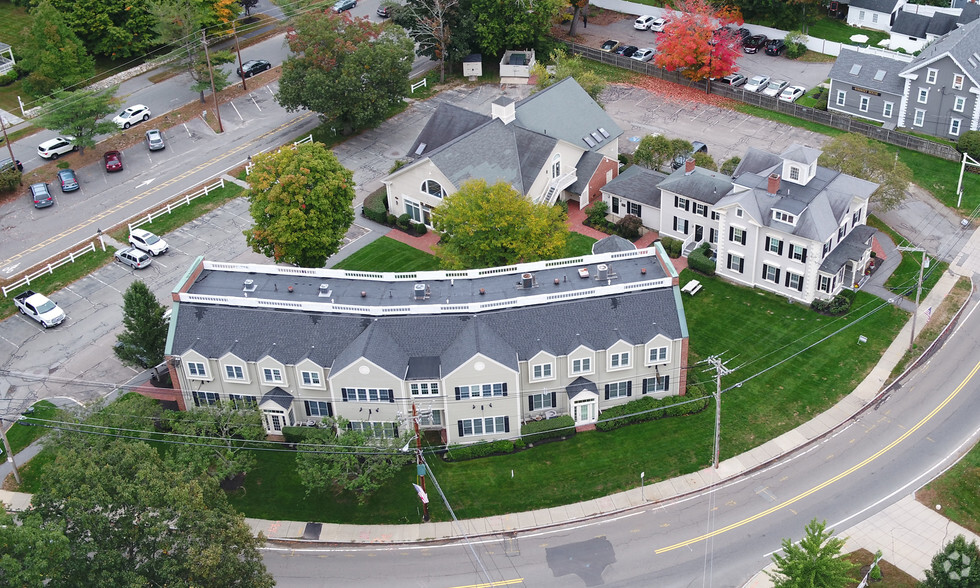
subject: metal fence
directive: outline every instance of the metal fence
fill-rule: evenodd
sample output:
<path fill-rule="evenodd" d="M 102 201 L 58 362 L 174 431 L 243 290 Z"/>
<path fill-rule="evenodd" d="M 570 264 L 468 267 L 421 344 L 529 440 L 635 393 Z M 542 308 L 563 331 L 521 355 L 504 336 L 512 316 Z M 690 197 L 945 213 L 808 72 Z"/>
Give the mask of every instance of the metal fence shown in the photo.
<path fill-rule="evenodd" d="M 774 97 L 746 91 L 716 82 L 710 84 L 710 93 L 723 96 L 738 101 L 849 132 L 858 133 L 879 141 L 949 160 L 959 161 L 962 157 L 954 147 L 894 130 L 889 130 L 842 113 L 834 113 L 779 100 Z M 608 64 L 704 91 L 709 93 L 709 81 L 694 82 L 676 71 L 670 72 L 650 62 L 643 62 L 575 43 L 566 43 L 570 52 L 598 62 Z"/>

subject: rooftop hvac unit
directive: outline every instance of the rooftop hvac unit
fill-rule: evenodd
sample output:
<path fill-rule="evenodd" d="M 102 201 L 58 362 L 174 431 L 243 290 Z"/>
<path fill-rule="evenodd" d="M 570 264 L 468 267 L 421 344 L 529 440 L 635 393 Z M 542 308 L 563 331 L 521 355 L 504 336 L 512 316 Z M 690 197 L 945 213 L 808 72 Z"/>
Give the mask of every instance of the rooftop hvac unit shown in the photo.
<path fill-rule="evenodd" d="M 609 269 L 607 264 L 599 264 L 597 267 L 597 277 L 596 279 L 600 281 L 604 281 L 608 280 Z"/>
<path fill-rule="evenodd" d="M 521 277 L 521 287 L 525 289 L 530 289 L 533 285 L 533 275 L 530 273 L 524 273 Z"/>
<path fill-rule="evenodd" d="M 252 279 L 246 279 L 244 281 L 243 292 L 254 292 L 257 287 Z"/>
<path fill-rule="evenodd" d="M 426 299 L 428 290 L 427 286 L 423 283 L 417 283 L 414 287 L 414 298 L 417 300 L 422 300 Z"/>

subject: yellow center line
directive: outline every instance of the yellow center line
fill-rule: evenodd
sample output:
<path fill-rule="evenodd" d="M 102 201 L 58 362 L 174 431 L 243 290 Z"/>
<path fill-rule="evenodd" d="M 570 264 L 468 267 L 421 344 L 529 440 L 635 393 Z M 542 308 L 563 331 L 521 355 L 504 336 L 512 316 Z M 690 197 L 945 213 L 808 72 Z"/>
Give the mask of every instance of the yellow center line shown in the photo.
<path fill-rule="evenodd" d="M 960 384 L 953 390 L 949 396 L 914 426 L 888 445 L 856 465 L 826 481 L 789 499 L 782 503 L 762 512 L 727 526 L 694 538 L 666 547 L 655 550 L 655 554 L 660 554 L 690 545 L 716 536 L 735 529 L 773 513 L 788 507 L 801 500 L 838 481 L 876 460 L 902 442 L 928 422 L 954 398 L 976 374 L 980 368 L 980 362 L 978 362 Z"/>
<path fill-rule="evenodd" d="M 313 114 L 307 113 L 259 136 L 248 142 L 233 148 L 197 166 L 144 191 L 74 226 L 46 239 L 39 243 L 1 262 L 0 268 L 27 255 L 43 248 L 92 225 L 101 220 L 185 178 L 230 156 L 249 148 L 259 141 L 271 135 L 297 124 Z"/>
<path fill-rule="evenodd" d="M 523 578 L 514 579 L 494 582 L 489 583 L 485 583 L 453 587 L 456 588 L 493 588 L 499 586 L 504 586 L 516 584 L 523 583 Z"/>

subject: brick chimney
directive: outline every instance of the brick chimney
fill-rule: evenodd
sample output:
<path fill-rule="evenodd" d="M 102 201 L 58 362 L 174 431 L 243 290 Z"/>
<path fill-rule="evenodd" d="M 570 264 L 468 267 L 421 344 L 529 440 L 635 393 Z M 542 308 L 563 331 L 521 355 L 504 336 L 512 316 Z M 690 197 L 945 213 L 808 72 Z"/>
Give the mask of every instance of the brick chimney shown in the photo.
<path fill-rule="evenodd" d="M 688 157 L 685 162 L 685 175 L 690 175 L 694 171 L 696 166 L 695 161 L 693 157 Z"/>
<path fill-rule="evenodd" d="M 776 195 L 780 187 L 780 175 L 773 172 L 768 178 L 768 186 L 767 190 L 768 194 L 772 195 Z"/>

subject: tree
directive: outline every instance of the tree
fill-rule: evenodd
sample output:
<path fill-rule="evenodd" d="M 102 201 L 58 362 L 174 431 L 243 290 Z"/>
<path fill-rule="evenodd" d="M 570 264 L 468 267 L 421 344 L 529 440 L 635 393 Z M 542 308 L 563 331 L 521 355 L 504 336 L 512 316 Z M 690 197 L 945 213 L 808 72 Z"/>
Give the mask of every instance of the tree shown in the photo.
<path fill-rule="evenodd" d="M 590 0 L 568 0 L 573 9 L 573 13 L 569 30 L 569 36 L 574 36 L 576 33 L 576 29 L 579 16 L 582 12 L 583 9 L 587 9 Z"/>
<path fill-rule="evenodd" d="M 722 163 L 720 170 L 721 173 L 727 176 L 732 176 L 740 163 L 742 159 L 738 156 L 733 156 Z"/>
<path fill-rule="evenodd" d="M 130 285 L 123 295 L 124 307 L 124 315 L 123 319 L 124 331 L 117 336 L 118 343 L 114 348 L 115 355 L 127 365 L 138 367 L 153 367 L 163 362 L 169 325 L 164 317 L 165 307 L 158 302 L 155 296 L 143 281 L 137 280 Z"/>
<path fill-rule="evenodd" d="M 692 155 L 695 161 L 695 166 L 713 171 L 718 171 L 718 165 L 710 154 L 703 152 L 697 152 Z"/>
<path fill-rule="evenodd" d="M 44 524 L 37 515 L 20 516 L 20 525 L 4 510 L 0 508 L 0 585 L 42 588 L 46 582 L 56 581 L 61 567 L 68 558 L 69 550 L 68 540 L 60 523 Z"/>
<path fill-rule="evenodd" d="M 568 0 L 510 0 L 503 2 L 497 0 L 472 0 L 472 12 L 475 16 L 474 30 L 476 43 L 484 54 L 498 56 L 508 49 L 538 47 L 548 35 L 553 21 Z"/>
<path fill-rule="evenodd" d="M 251 10 L 253 8 L 258 4 L 258 0 L 238 0 L 238 1 L 244 12 L 245 16 L 250 16 Z"/>
<path fill-rule="evenodd" d="M 965 153 L 974 159 L 980 160 L 980 131 L 964 131 L 957 142 L 957 148 L 961 153 Z"/>
<path fill-rule="evenodd" d="M 173 3 L 159 0 L 152 5 L 152 10 L 156 19 L 155 31 L 160 44 L 171 43 L 175 48 L 172 54 L 176 57 L 173 63 L 175 70 L 188 72 L 192 80 L 191 90 L 199 93 L 200 103 L 205 103 L 205 92 L 211 89 L 211 75 L 213 74 L 215 91 L 219 92 L 230 84 L 227 73 L 217 66 L 235 62 L 235 56 L 229 51 L 211 51 L 210 56 L 211 71 L 204 48 L 205 39 L 201 33 L 209 20 L 220 20 L 217 15 L 201 6 L 183 2 Z"/>
<path fill-rule="evenodd" d="M 266 436 L 258 409 L 252 402 L 239 405 L 226 404 L 190 408 L 185 411 L 168 411 L 166 415 L 174 432 L 188 436 L 188 443 L 199 447 L 187 445 L 175 456 L 178 461 L 194 467 L 197 471 L 211 475 L 220 481 L 230 481 L 238 476 L 246 474 L 255 466 L 255 456 L 248 449 L 249 441 L 262 440 Z"/>
<path fill-rule="evenodd" d="M 390 480 L 412 460 L 412 454 L 399 452 L 401 442 L 396 438 L 368 434 L 362 431 L 348 428 L 349 422 L 343 419 L 336 421 L 324 419 L 329 428 L 316 430 L 306 443 L 299 445 L 296 460 L 297 472 L 308 496 L 328 488 L 334 488 L 355 493 L 360 504 L 365 504 L 373 493 Z"/>
<path fill-rule="evenodd" d="M 789 31 L 786 35 L 784 40 L 786 45 L 786 57 L 790 59 L 797 59 L 805 54 L 808 49 L 806 44 L 809 37 L 800 31 Z"/>
<path fill-rule="evenodd" d="M 443 234 L 436 253 L 445 269 L 466 269 L 509 265 L 517 263 L 559 258 L 564 254 L 568 236 L 564 213 L 560 207 L 533 203 L 502 180 L 491 186 L 482 179 L 464 182 L 457 192 L 446 197 L 441 205 L 434 209 L 432 217 L 433 226 Z"/>
<path fill-rule="evenodd" d="M 912 173 L 908 166 L 898 160 L 898 153 L 883 143 L 871 140 L 861 134 L 849 133 L 835 137 L 825 146 L 819 160 L 820 165 L 869 181 L 879 184 L 879 188 L 872 194 L 873 201 L 880 210 L 889 210 L 904 201 L 907 189 L 912 180 Z"/>
<path fill-rule="evenodd" d="M 58 89 L 69 88 L 83 82 L 94 74 L 94 61 L 87 52 L 82 42 L 67 25 L 58 10 L 54 8 L 48 0 L 42 0 L 31 12 L 31 26 L 24 31 L 25 42 L 20 51 L 24 54 L 19 63 L 30 73 L 23 82 L 24 90 L 35 97 L 45 96 Z"/>
<path fill-rule="evenodd" d="M 713 35 L 718 26 L 741 26 L 743 20 L 738 10 L 729 6 L 716 8 L 706 0 L 680 0 L 667 14 L 672 24 L 660 35 L 657 45 L 658 50 L 653 63 L 670 71 L 681 70 L 684 76 L 694 81 L 723 77 L 737 71 L 736 60 L 741 53 L 734 34 Z"/>
<path fill-rule="evenodd" d="M 659 170 L 663 164 L 673 159 L 674 155 L 674 148 L 670 141 L 664 135 L 647 135 L 643 137 L 634 155 L 634 162 L 650 169 Z"/>
<path fill-rule="evenodd" d="M 85 47 L 93 54 L 117 59 L 128 58 L 146 53 L 156 45 L 156 38 L 153 34 L 155 19 L 149 7 L 150 0 L 50 0 L 55 9 L 61 13 L 66 23 L 83 42 Z"/>
<path fill-rule="evenodd" d="M 924 588 L 963 588 L 980 586 L 980 566 L 978 562 L 980 552 L 975 541 L 967 542 L 963 535 L 957 535 L 952 541 L 943 546 L 943 550 L 935 555 L 932 559 L 930 569 L 924 571 L 926 580 L 919 585 Z"/>
<path fill-rule="evenodd" d="M 405 29 L 409 37 L 415 41 L 417 55 L 428 56 L 440 63 L 440 83 L 445 81 L 445 61 L 457 61 L 469 53 L 469 40 L 472 24 L 469 12 L 464 9 L 460 0 L 409 0 L 405 4 L 394 7 L 393 21 Z"/>
<path fill-rule="evenodd" d="M 75 138 L 74 142 L 84 155 L 85 148 L 96 146 L 95 137 L 101 134 L 108 134 L 119 130 L 111 120 L 104 120 L 106 116 L 113 113 L 117 107 L 117 102 L 113 97 L 117 88 L 115 86 L 101 91 L 89 90 L 78 90 L 73 92 L 57 91 L 52 100 L 45 104 L 37 121 L 40 126 Z"/>
<path fill-rule="evenodd" d="M 775 588 L 843 588 L 852 583 L 851 573 L 855 565 L 840 555 L 846 540 L 839 538 L 833 538 L 833 530 L 825 531 L 826 521 L 819 522 L 814 518 L 805 528 L 805 534 L 799 544 L 794 544 L 791 539 L 783 539 L 782 544 L 783 555 L 773 554 L 772 558 L 776 566 L 775 572 L 766 572 L 774 582 Z"/>
<path fill-rule="evenodd" d="M 248 244 L 257 252 L 273 258 L 278 262 L 295 264 L 305 267 L 322 267 L 329 256 L 338 251 L 343 238 L 353 221 L 354 215 L 352 203 L 355 196 L 353 173 L 342 166 L 332 152 L 321 143 L 306 143 L 293 148 L 285 148 L 276 153 L 265 153 L 255 156 L 252 161 L 254 166 L 249 177 L 251 188 L 247 194 L 254 226 L 244 232 Z"/>
<path fill-rule="evenodd" d="M 339 126 L 344 134 L 385 120 L 409 92 L 408 77 L 413 59 L 414 45 L 401 28 L 361 19 L 353 19 L 346 13 L 338 15 L 330 11 L 315 11 L 297 17 L 294 28 L 287 32 L 287 40 L 293 54 L 283 64 L 276 100 L 290 112 L 303 108 L 317 112 L 325 124 Z"/>
<path fill-rule="evenodd" d="M 255 537 L 241 515 L 233 511 L 214 479 L 193 475 L 165 461 L 157 450 L 143 442 L 115 440 L 99 451 L 57 446 L 54 461 L 48 464 L 41 489 L 34 494 L 32 511 L 47 525 L 63 525 L 70 551 L 57 576 L 48 586 L 146 586 L 151 585 L 271 587 L 275 581 L 266 571 L 258 549 L 265 538 Z"/>
<path fill-rule="evenodd" d="M 607 85 L 604 79 L 596 73 L 592 65 L 579 55 L 570 56 L 562 49 L 558 48 L 552 51 L 550 59 L 555 68 L 555 75 L 550 74 L 542 63 L 538 60 L 532 67 L 532 73 L 536 80 L 535 91 L 540 91 L 568 77 L 574 78 L 579 85 L 588 93 L 591 98 L 601 105 L 599 97 Z"/>

